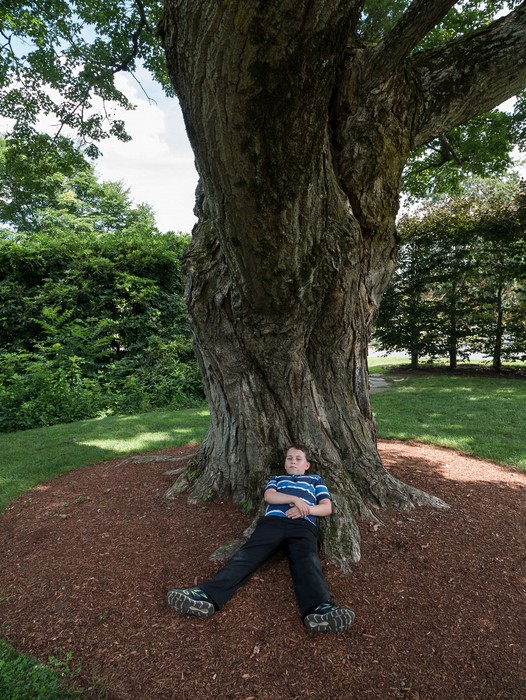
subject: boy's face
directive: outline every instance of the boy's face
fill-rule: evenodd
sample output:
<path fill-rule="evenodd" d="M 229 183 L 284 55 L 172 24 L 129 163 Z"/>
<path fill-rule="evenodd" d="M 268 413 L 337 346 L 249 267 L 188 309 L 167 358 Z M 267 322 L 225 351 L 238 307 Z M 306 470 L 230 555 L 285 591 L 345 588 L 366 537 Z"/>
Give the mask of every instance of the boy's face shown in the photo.
<path fill-rule="evenodd" d="M 301 475 L 305 473 L 309 469 L 310 465 L 303 451 L 291 447 L 287 452 L 285 460 L 285 469 L 288 474 Z"/>

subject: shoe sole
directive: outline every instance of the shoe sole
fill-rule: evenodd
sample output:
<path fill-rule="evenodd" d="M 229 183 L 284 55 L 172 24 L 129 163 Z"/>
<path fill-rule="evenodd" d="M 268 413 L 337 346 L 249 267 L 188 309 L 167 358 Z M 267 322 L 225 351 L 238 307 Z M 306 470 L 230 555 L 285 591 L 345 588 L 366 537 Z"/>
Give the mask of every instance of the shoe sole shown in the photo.
<path fill-rule="evenodd" d="M 206 601 L 197 601 L 186 594 L 179 590 L 175 589 L 168 592 L 167 599 L 169 606 L 174 610 L 182 614 L 190 615 L 200 617 L 208 617 L 214 614 L 215 608 L 213 604 Z"/>
<path fill-rule="evenodd" d="M 341 609 L 322 614 L 318 614 L 312 613 L 304 618 L 304 624 L 310 631 L 317 632 L 341 632 L 350 628 L 354 621 L 355 615 L 353 611 L 349 609 Z"/>

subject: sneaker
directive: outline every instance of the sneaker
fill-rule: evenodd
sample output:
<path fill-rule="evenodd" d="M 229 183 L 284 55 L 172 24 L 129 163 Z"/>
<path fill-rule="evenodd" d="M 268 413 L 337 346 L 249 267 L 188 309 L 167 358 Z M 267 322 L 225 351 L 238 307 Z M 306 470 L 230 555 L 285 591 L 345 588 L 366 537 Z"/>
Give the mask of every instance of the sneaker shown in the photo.
<path fill-rule="evenodd" d="M 341 632 L 351 627 L 355 617 L 354 612 L 349 608 L 342 607 L 328 603 L 322 603 L 304 617 L 304 624 L 310 630 L 316 632 Z"/>
<path fill-rule="evenodd" d="M 216 612 L 216 608 L 211 600 L 202 589 L 197 587 L 186 589 L 172 589 L 167 594 L 167 600 L 170 607 L 174 610 L 180 613 L 201 617 L 208 617 L 212 615 Z"/>

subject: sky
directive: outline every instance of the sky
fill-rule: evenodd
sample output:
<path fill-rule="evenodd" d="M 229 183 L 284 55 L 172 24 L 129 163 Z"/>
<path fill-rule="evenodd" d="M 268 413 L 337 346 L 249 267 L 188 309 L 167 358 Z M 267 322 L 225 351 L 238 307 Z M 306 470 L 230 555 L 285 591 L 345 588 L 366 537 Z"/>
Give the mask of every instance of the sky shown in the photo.
<path fill-rule="evenodd" d="M 148 203 L 154 210 L 158 227 L 163 233 L 169 230 L 190 232 L 196 220 L 193 210 L 198 177 L 194 165 L 194 157 L 187 137 L 181 112 L 177 99 L 165 97 L 158 85 L 152 82 L 145 72 L 140 76 L 142 88 L 129 73 L 116 76 L 117 85 L 137 108 L 133 111 L 115 110 L 115 116 L 124 120 L 132 141 L 122 142 L 113 137 L 100 143 L 99 147 L 103 154 L 94 163 L 96 172 L 101 181 L 120 181 L 129 191 L 131 199 L 136 203 Z"/>

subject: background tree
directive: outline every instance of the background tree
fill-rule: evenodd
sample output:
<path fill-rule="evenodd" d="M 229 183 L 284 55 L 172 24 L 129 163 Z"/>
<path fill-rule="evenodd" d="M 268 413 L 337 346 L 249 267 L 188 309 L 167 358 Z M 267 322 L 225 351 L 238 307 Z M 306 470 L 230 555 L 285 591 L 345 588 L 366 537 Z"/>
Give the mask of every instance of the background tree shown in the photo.
<path fill-rule="evenodd" d="M 373 344 L 379 349 L 386 352 L 401 351 L 410 353 L 411 367 L 416 370 L 422 357 L 439 357 L 443 351 L 442 336 L 437 312 L 438 298 L 433 291 L 439 253 L 441 247 L 436 235 L 431 235 L 436 230 L 421 226 L 421 219 L 417 216 L 405 216 L 399 222 L 398 231 L 401 239 L 396 268 L 381 303 L 379 313 L 374 323 Z"/>
<path fill-rule="evenodd" d="M 148 205 L 132 205 L 128 191 L 119 182 L 99 182 L 92 166 L 87 159 L 65 139 L 52 140 L 48 135 L 38 135 L 31 140 L 31 148 L 28 143 L 11 137 L 0 139 L 0 224 L 11 231 L 26 235 L 39 232 L 54 235 L 58 231 L 81 230 L 109 233 L 135 227 L 152 230 L 156 227 L 154 214 Z"/>
<path fill-rule="evenodd" d="M 482 353 L 491 358 L 493 369 L 501 370 L 503 360 L 516 360 L 525 357 L 526 337 L 526 309 L 521 291 L 526 274 L 526 227 L 524 217 L 524 203 L 525 183 L 511 182 L 507 183 L 491 182 L 473 183 L 470 188 L 472 196 L 476 198 L 473 226 L 476 238 L 473 252 L 476 262 L 476 277 L 473 281 L 473 296 L 476 306 L 476 311 L 471 320 L 471 336 L 469 340 L 469 350 Z"/>
<path fill-rule="evenodd" d="M 466 183 L 463 195 L 442 197 L 439 201 L 422 203 L 419 214 L 401 219 L 399 229 L 402 239 L 399 264 L 388 288 L 375 325 L 374 339 L 381 350 L 406 350 L 415 355 L 424 355 L 431 359 L 449 355 L 450 367 L 455 370 L 457 356 L 464 358 L 475 352 L 483 353 L 492 358 L 494 368 L 499 369 L 503 360 L 520 358 L 519 348 L 524 347 L 524 330 L 513 320 L 521 316 L 522 305 L 517 291 L 524 276 L 526 248 L 525 228 L 521 218 L 523 185 L 512 179 L 507 181 L 489 180 L 474 180 Z"/>
<path fill-rule="evenodd" d="M 448 355 L 450 369 L 456 369 L 458 356 L 466 357 L 466 340 L 470 333 L 471 307 L 473 303 L 470 282 L 474 272 L 473 247 L 474 240 L 468 202 L 464 199 L 447 196 L 438 202 L 422 204 L 419 215 L 402 219 L 399 228 L 402 238 L 398 267 L 383 300 L 375 326 L 375 341 L 381 349 L 408 350 L 411 354 L 413 368 L 418 367 L 418 357 L 425 356 L 431 359 Z M 397 296 L 401 302 L 400 312 L 390 315 L 397 302 Z M 394 292 L 395 300 L 386 303 L 385 298 L 390 299 Z"/>
<path fill-rule="evenodd" d="M 465 342 L 469 332 L 469 324 L 470 312 L 473 301 L 470 292 L 470 280 L 474 271 L 472 223 L 466 203 L 460 199 L 446 198 L 439 207 L 430 212 L 425 225 L 432 229 L 436 227 L 436 234 L 440 239 L 434 277 L 434 293 L 438 301 L 436 310 L 438 321 L 441 327 L 443 343 L 440 354 L 448 354 L 450 369 L 456 369 L 459 356 L 467 357 Z"/>
<path fill-rule="evenodd" d="M 70 141 L 59 137 L 52 139 L 46 134 L 36 134 L 29 142 L 10 136 L 0 139 L 0 223 L 12 229 L 30 232 L 38 229 L 40 223 L 39 212 L 43 209 L 57 204 L 57 198 L 63 191 L 65 179 L 75 175 L 80 178 L 84 172 L 89 171 L 89 163 L 72 145 Z"/>
<path fill-rule="evenodd" d="M 306 442 L 332 488 L 337 509 L 325 537 L 325 549 L 343 566 L 360 555 L 356 516 L 375 520 L 378 506 L 410 507 L 433 499 L 395 480 L 382 466 L 376 448 L 374 423 L 369 403 L 366 358 L 371 323 L 394 266 L 396 246 L 395 220 L 403 170 L 410 152 L 519 93 L 526 85 L 526 65 L 516 58 L 524 55 L 526 3 L 509 3 L 517 8 L 497 21 L 490 21 L 503 5 L 488 2 L 478 14 L 470 2 L 454 7 L 452 0 L 416 0 L 408 8 L 398 2 L 386 5 L 387 24 L 380 29 L 372 16 L 380 4 L 345 0 L 312 0 L 211 3 L 207 0 L 167 0 L 160 27 L 170 78 L 180 101 L 200 177 L 196 225 L 188 258 L 187 297 L 195 342 L 211 412 L 211 429 L 195 461 L 190 494 L 198 499 L 212 493 L 238 498 L 255 498 L 262 481 L 292 438 Z M 130 68 L 141 52 L 150 59 L 149 11 L 156 12 L 157 4 L 114 2 L 99 9 L 79 0 L 69 5 L 88 22 L 87 5 L 94 13 L 96 28 L 111 35 L 107 46 L 93 42 L 94 65 L 84 40 L 76 66 L 84 61 L 94 70 L 74 69 L 69 77 L 80 90 L 64 116 L 78 113 L 74 107 L 87 89 L 107 83 L 117 69 Z M 49 20 L 38 36 L 41 46 L 55 48 L 62 26 Z M 6 3 L 14 25 L 25 18 L 17 3 Z M 127 15 L 108 22 L 109 13 L 129 11 Z"/>

